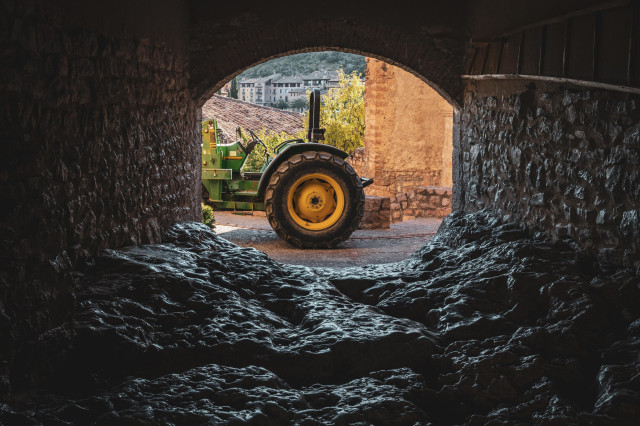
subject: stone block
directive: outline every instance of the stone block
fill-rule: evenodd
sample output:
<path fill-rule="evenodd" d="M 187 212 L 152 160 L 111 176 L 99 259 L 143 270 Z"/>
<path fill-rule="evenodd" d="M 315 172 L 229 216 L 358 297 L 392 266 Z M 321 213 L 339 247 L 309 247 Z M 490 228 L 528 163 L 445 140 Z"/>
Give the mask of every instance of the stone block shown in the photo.
<path fill-rule="evenodd" d="M 390 219 L 389 201 L 388 197 L 372 196 L 365 196 L 365 211 L 360 225 L 360 229 L 369 229 L 388 228 L 390 225 Z"/>
<path fill-rule="evenodd" d="M 545 205 L 545 194 L 543 193 L 537 193 L 532 196 L 530 200 L 530 204 L 536 206 L 541 206 Z"/>
<path fill-rule="evenodd" d="M 439 218 L 445 217 L 451 213 L 451 209 L 447 208 L 439 208 L 437 209 L 436 210 L 436 217 L 441 217 Z"/>
<path fill-rule="evenodd" d="M 630 239 L 636 240 L 640 239 L 640 214 L 638 210 L 631 210 L 622 212 L 622 219 L 620 225 L 620 231 L 623 236 Z"/>

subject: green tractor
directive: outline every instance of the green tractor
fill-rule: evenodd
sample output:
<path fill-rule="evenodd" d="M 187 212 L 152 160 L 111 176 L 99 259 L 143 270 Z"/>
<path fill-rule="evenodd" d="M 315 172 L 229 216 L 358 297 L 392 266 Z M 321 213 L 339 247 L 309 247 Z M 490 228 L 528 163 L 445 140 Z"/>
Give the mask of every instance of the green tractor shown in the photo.
<path fill-rule="evenodd" d="M 354 170 L 344 159 L 349 155 L 340 149 L 317 142 L 323 139 L 324 129 L 319 128 L 320 106 L 320 92 L 316 89 L 310 95 L 309 125 L 307 135 L 308 143 L 301 139 L 287 140 L 276 147 L 271 155 L 267 147 L 253 131 L 249 131 L 251 138 L 246 144 L 240 140 L 230 144 L 220 144 L 218 140 L 219 130 L 215 120 L 210 120 L 203 130 L 202 161 L 202 183 L 209 195 L 208 203 L 216 209 L 240 211 L 265 211 L 271 226 L 282 239 L 299 248 L 332 248 L 349 237 L 358 227 L 363 216 L 365 198 L 363 188 L 372 183 L 372 179 L 359 178 Z M 265 150 L 266 161 L 260 172 L 242 172 L 242 168 L 249 154 L 258 146 Z"/>

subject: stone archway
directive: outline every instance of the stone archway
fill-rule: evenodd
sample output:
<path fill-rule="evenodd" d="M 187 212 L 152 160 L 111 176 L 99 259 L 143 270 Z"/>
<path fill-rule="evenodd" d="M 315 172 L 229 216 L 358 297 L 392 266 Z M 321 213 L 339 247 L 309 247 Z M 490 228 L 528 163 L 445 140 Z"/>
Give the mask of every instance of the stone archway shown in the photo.
<path fill-rule="evenodd" d="M 275 58 L 303 52 L 332 50 L 360 54 L 381 60 L 412 74 L 430 87 L 453 107 L 451 121 L 453 145 L 447 152 L 439 154 L 452 158 L 453 167 L 448 163 L 447 186 L 451 186 L 451 179 L 457 188 L 461 188 L 460 154 L 455 141 L 460 141 L 458 113 L 462 104 L 464 83 L 460 76 L 464 74 L 466 47 L 464 18 L 456 12 L 456 5 L 437 5 L 413 25 L 393 26 L 390 19 L 381 19 L 380 14 L 369 10 L 346 10 L 341 6 L 340 11 L 344 18 L 318 17 L 297 18 L 290 22 L 270 26 L 266 32 L 260 22 L 275 20 L 281 22 L 282 17 L 267 8 L 256 6 L 251 12 L 243 11 L 230 7 L 224 11 L 235 24 L 224 27 L 225 37 L 208 30 L 211 26 L 211 20 L 204 14 L 191 13 L 196 18 L 193 22 L 189 49 L 190 71 L 190 89 L 196 105 L 201 105 L 234 76 L 248 68 Z M 406 19 L 416 19 L 398 10 L 388 10 L 391 15 L 401 14 Z M 449 205 L 439 210 L 440 216 L 451 210 Z M 457 197 L 453 199 L 459 207 L 462 197 Z"/>
<path fill-rule="evenodd" d="M 377 10 L 349 10 L 344 5 L 340 7 L 341 20 L 329 16 L 300 18 L 302 13 L 291 13 L 283 17 L 279 11 L 287 6 L 280 6 L 276 12 L 265 5 L 258 5 L 249 12 L 229 7 L 227 18 L 236 24 L 224 27 L 225 37 L 220 36 L 220 27 L 217 32 L 210 31 L 211 21 L 207 15 L 195 13 L 199 7 L 205 8 L 204 2 L 194 2 L 192 11 L 195 21 L 192 25 L 189 53 L 191 80 L 191 92 L 196 104 L 201 105 L 227 81 L 249 67 L 282 56 L 311 51 L 336 50 L 364 55 L 380 59 L 409 71 L 429 84 L 445 98 L 456 105 L 462 105 L 463 82 L 460 76 L 464 73 L 465 40 L 464 17 L 456 13 L 454 5 L 429 6 L 434 9 L 412 25 L 392 25 L 391 20 L 382 18 Z M 261 23 L 272 22 L 267 31 Z M 403 13 L 404 18 L 411 20 L 416 18 Z M 401 11 L 388 11 L 400 15 Z"/>

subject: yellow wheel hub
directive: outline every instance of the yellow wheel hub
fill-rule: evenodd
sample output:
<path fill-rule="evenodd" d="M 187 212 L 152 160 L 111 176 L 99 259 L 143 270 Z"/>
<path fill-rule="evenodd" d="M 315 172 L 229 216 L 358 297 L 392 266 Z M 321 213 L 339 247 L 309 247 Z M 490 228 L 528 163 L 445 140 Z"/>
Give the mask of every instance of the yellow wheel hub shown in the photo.
<path fill-rule="evenodd" d="M 294 183 L 289 191 L 287 198 L 288 211 L 290 215 L 297 224 L 308 230 L 323 230 L 328 228 L 337 222 L 344 210 L 345 204 L 344 194 L 340 186 L 333 178 L 321 173 L 313 173 L 300 178 Z"/>

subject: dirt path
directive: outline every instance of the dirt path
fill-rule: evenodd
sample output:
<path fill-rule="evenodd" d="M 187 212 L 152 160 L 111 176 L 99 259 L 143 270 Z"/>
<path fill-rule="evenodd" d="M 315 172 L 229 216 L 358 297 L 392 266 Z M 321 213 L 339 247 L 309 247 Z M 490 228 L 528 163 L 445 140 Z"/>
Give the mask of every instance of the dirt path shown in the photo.
<path fill-rule="evenodd" d="M 243 215 L 218 211 L 214 213 L 216 218 L 216 233 L 240 246 L 253 247 L 264 252 L 275 260 L 284 263 L 318 267 L 346 267 L 395 262 L 406 259 L 434 235 L 442 220 L 433 218 L 420 218 L 400 223 L 392 224 L 390 229 L 372 230 L 358 230 L 346 241 L 334 249 L 326 250 L 304 250 L 293 247 L 281 240 L 271 228 L 265 216 L 260 212 L 250 215 Z"/>

